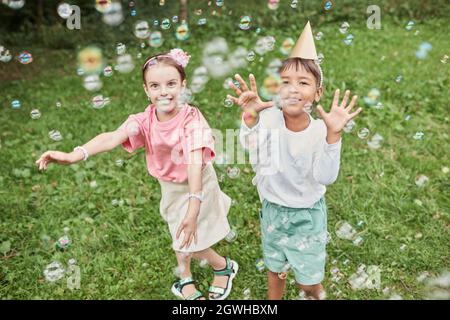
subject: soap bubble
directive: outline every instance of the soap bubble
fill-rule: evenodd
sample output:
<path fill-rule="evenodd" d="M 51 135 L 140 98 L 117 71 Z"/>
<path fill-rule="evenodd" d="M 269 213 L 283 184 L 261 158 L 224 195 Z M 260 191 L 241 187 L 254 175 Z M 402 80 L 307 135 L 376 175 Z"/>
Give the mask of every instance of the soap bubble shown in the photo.
<path fill-rule="evenodd" d="M 152 47 L 159 47 L 163 44 L 164 40 L 161 32 L 157 31 L 155 31 L 151 33 L 149 39 L 149 45 Z"/>
<path fill-rule="evenodd" d="M 351 120 L 347 122 L 343 129 L 344 131 L 344 132 L 348 133 L 352 131 L 352 130 L 356 124 L 354 120 L 352 118 Z"/>
<path fill-rule="evenodd" d="M 21 9 L 25 4 L 25 0 L 6 0 L 6 4 L 10 7 L 9 8 L 16 10 Z M 2 2 L 5 3 L 5 1 Z"/>
<path fill-rule="evenodd" d="M 224 106 L 227 108 L 229 108 L 233 106 L 233 101 L 231 99 L 227 98 L 225 99 L 224 100 Z"/>
<path fill-rule="evenodd" d="M 57 12 L 59 16 L 63 19 L 65 19 L 69 18 L 73 11 L 71 5 L 70 5 L 66 3 L 60 3 L 57 8 Z"/>
<path fill-rule="evenodd" d="M 323 36 L 323 32 L 320 31 L 316 33 L 315 38 L 315 39 L 319 41 L 321 40 Z"/>
<path fill-rule="evenodd" d="M 243 299 L 245 300 L 249 300 L 251 292 L 249 288 L 245 288 L 247 289 L 244 289 L 243 294 Z"/>
<path fill-rule="evenodd" d="M 118 55 L 123 55 L 126 51 L 126 45 L 122 43 L 118 43 L 116 47 L 116 51 Z"/>
<path fill-rule="evenodd" d="M 230 167 L 228 168 L 227 169 L 227 174 L 229 178 L 234 179 L 238 177 L 240 173 L 240 169 L 237 167 Z"/>
<path fill-rule="evenodd" d="M 294 40 L 291 38 L 286 38 L 283 42 L 280 48 L 280 52 L 284 55 L 289 55 L 292 49 L 295 44 Z"/>
<path fill-rule="evenodd" d="M 96 0 L 95 8 L 100 12 L 102 13 L 106 13 L 110 8 L 111 4 L 111 0 Z"/>
<path fill-rule="evenodd" d="M 256 260 L 255 265 L 258 271 L 260 271 L 260 272 L 264 270 L 265 269 L 265 265 L 264 260 L 260 258 Z"/>
<path fill-rule="evenodd" d="M 268 4 L 267 4 L 269 9 L 272 10 L 276 10 L 279 6 L 279 2 L 281 1 L 277 0 L 268 0 Z"/>
<path fill-rule="evenodd" d="M 409 21 L 406 26 L 405 29 L 409 31 L 412 30 L 415 24 L 415 22 L 413 21 Z"/>
<path fill-rule="evenodd" d="M 426 176 L 424 175 L 420 175 L 416 178 L 415 183 L 418 187 L 423 187 L 429 180 L 430 179 Z"/>
<path fill-rule="evenodd" d="M 237 234 L 236 230 L 232 229 L 230 231 L 225 238 L 226 241 L 228 242 L 232 242 L 237 239 Z"/>
<path fill-rule="evenodd" d="M 118 167 L 123 167 L 124 163 L 124 160 L 122 159 L 118 159 L 115 161 L 115 165 Z"/>
<path fill-rule="evenodd" d="M 30 113 L 31 118 L 35 120 L 40 118 L 41 116 L 41 114 L 39 110 L 37 109 L 33 109 Z"/>
<path fill-rule="evenodd" d="M 57 241 L 55 245 L 57 249 L 64 250 L 68 248 L 71 244 L 71 240 L 67 235 L 63 235 L 65 236 L 60 237 Z"/>
<path fill-rule="evenodd" d="M 243 16 L 240 18 L 239 27 L 242 30 L 247 30 L 251 28 L 252 24 L 252 18 L 249 16 Z"/>
<path fill-rule="evenodd" d="M 92 98 L 92 104 L 93 108 L 97 109 L 101 109 L 102 108 L 108 104 L 110 103 L 110 99 L 107 97 L 103 97 L 103 95 L 98 95 Z"/>
<path fill-rule="evenodd" d="M 150 35 L 150 28 L 147 21 L 139 21 L 135 23 L 134 30 L 134 34 L 137 38 L 141 39 L 145 39 L 149 37 Z"/>
<path fill-rule="evenodd" d="M 32 56 L 29 52 L 23 51 L 20 53 L 19 54 L 17 58 L 18 60 L 21 64 L 28 64 L 32 62 L 33 60 Z"/>
<path fill-rule="evenodd" d="M 6 63 L 12 60 L 12 56 L 9 51 L 4 47 L 0 45 L 0 61 Z"/>
<path fill-rule="evenodd" d="M 381 147 L 381 143 L 384 139 L 383 138 L 380 134 L 376 133 L 372 138 L 371 140 L 367 142 L 368 146 L 372 149 L 379 149 Z"/>
<path fill-rule="evenodd" d="M 353 42 L 354 36 L 351 34 L 349 34 L 349 36 L 348 34 L 344 40 L 344 43 L 347 45 L 351 45 Z"/>
<path fill-rule="evenodd" d="M 164 30 L 166 30 L 170 28 L 171 27 L 171 23 L 170 19 L 166 18 L 162 20 L 161 24 L 161 28 Z"/>
<path fill-rule="evenodd" d="M 61 141 L 63 138 L 60 132 L 56 130 L 51 130 L 48 134 L 49 138 L 55 141 Z"/>
<path fill-rule="evenodd" d="M 102 52 L 100 48 L 93 46 L 89 46 L 79 51 L 78 56 L 78 65 L 85 73 L 90 74 L 99 73 L 103 70 L 104 64 Z"/>
<path fill-rule="evenodd" d="M 436 277 L 427 279 L 424 290 L 425 292 L 425 298 L 431 300 L 450 300 L 450 272 L 446 270 Z"/>
<path fill-rule="evenodd" d="M 19 109 L 21 106 L 21 104 L 19 100 L 13 100 L 11 103 L 11 107 L 14 109 Z"/>
<path fill-rule="evenodd" d="M 205 18 L 200 18 L 197 23 L 197 25 L 201 26 L 206 24 L 207 23 L 207 19 Z"/>
<path fill-rule="evenodd" d="M 336 223 L 335 230 L 336 234 L 339 238 L 349 240 L 354 240 L 357 234 L 356 230 L 347 222 L 345 221 L 339 221 Z"/>
<path fill-rule="evenodd" d="M 324 58 L 324 57 L 323 53 L 319 53 L 317 57 L 319 58 L 317 59 L 319 64 L 321 64 L 323 62 Z"/>
<path fill-rule="evenodd" d="M 296 9 L 298 5 L 298 0 L 292 0 L 291 5 L 290 3 L 291 8 Z"/>
<path fill-rule="evenodd" d="M 54 261 L 45 267 L 44 272 L 43 271 L 46 280 L 50 282 L 55 282 L 59 280 L 64 277 L 65 270 L 61 263 L 57 262 L 59 261 Z"/>
<path fill-rule="evenodd" d="M 376 88 L 372 88 L 369 92 L 365 98 L 364 96 L 364 101 L 366 105 L 371 106 L 375 105 L 378 101 L 380 96 L 380 92 L 379 89 Z"/>
<path fill-rule="evenodd" d="M 358 136 L 360 139 L 364 139 L 368 136 L 370 131 L 369 130 L 368 128 L 362 128 L 362 129 L 358 131 Z"/>
<path fill-rule="evenodd" d="M 324 8 L 327 12 L 328 11 L 332 9 L 333 3 L 332 1 L 326 1 L 324 4 Z"/>
<path fill-rule="evenodd" d="M 124 19 L 124 18 L 122 10 L 122 6 L 120 2 L 112 2 L 107 8 L 103 15 L 102 19 L 105 24 L 112 26 L 116 26 L 120 24 Z"/>
<path fill-rule="evenodd" d="M 175 35 L 177 39 L 183 41 L 188 39 L 190 35 L 189 28 L 187 24 L 185 23 L 183 23 L 179 25 L 176 30 Z"/>
<path fill-rule="evenodd" d="M 90 75 L 85 77 L 84 80 L 84 88 L 90 91 L 96 91 L 101 89 L 102 85 L 102 81 L 101 81 L 99 76 L 95 74 L 94 75 Z"/>
<path fill-rule="evenodd" d="M 106 66 L 103 70 L 103 74 L 105 77 L 109 77 L 112 76 L 113 72 L 113 70 L 111 66 Z"/>
<path fill-rule="evenodd" d="M 419 131 L 415 133 L 413 137 L 414 140 L 422 140 L 424 136 L 424 133 L 420 131 Z"/>
<path fill-rule="evenodd" d="M 134 68 L 135 65 L 134 64 L 131 55 L 127 54 L 125 54 L 118 57 L 117 58 L 117 63 L 114 69 L 121 73 L 127 73 L 131 72 Z"/>
<path fill-rule="evenodd" d="M 350 26 L 348 22 L 343 22 L 340 27 L 339 29 L 340 33 L 344 34 L 347 33 Z"/>

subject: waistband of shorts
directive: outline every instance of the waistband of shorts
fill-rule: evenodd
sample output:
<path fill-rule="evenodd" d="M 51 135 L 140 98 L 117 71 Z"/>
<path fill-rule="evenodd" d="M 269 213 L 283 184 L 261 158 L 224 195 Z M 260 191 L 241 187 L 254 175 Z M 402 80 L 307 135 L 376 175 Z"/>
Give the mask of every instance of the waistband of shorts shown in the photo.
<path fill-rule="evenodd" d="M 263 199 L 263 207 L 272 208 L 278 210 L 276 211 L 291 212 L 295 212 L 301 210 L 307 209 L 311 209 L 315 207 L 319 204 L 323 204 L 322 205 L 325 203 L 325 199 L 323 195 L 313 206 L 312 208 L 294 208 L 281 205 L 271 202 L 265 199 Z"/>

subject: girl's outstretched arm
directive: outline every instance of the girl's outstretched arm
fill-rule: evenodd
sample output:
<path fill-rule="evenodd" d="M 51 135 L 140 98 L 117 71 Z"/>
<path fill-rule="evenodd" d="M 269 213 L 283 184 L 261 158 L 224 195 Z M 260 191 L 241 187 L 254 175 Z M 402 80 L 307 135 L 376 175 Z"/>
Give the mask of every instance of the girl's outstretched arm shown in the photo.
<path fill-rule="evenodd" d="M 111 150 L 124 142 L 129 138 L 126 132 L 122 130 L 117 130 L 111 132 L 101 133 L 82 146 L 87 152 L 89 156 L 92 156 L 99 153 Z M 67 165 L 75 163 L 82 160 L 84 158 L 84 154 L 82 150 L 78 149 L 69 153 L 57 151 L 48 151 L 42 154 L 39 159 L 35 162 L 39 169 L 40 170 L 45 170 L 51 162 Z"/>
<path fill-rule="evenodd" d="M 197 220 L 200 209 L 201 201 L 195 197 L 190 197 L 189 200 L 188 210 L 184 218 L 177 231 L 176 238 L 180 237 L 182 231 L 184 231 L 184 238 L 180 248 L 181 250 L 185 245 L 188 249 L 192 242 L 197 243 Z M 198 150 L 191 151 L 188 166 L 188 173 L 189 193 L 192 195 L 199 195 L 202 191 L 202 159 L 203 153 L 202 149 L 196 149 Z"/>

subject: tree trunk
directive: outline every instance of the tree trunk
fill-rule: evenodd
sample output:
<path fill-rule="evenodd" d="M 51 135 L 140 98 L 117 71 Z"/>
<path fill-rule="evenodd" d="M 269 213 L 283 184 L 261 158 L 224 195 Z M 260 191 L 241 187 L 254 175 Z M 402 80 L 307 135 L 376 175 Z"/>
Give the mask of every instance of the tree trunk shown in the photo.
<path fill-rule="evenodd" d="M 187 0 L 180 0 L 180 13 L 179 15 L 181 23 L 183 21 L 188 22 L 188 4 Z"/>

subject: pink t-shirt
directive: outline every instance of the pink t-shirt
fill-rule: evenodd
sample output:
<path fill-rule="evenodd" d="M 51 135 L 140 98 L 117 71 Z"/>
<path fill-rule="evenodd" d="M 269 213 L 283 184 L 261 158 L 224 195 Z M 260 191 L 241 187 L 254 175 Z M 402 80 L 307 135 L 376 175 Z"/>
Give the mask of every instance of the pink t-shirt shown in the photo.
<path fill-rule="evenodd" d="M 203 162 L 204 164 L 213 160 L 215 156 L 214 149 L 214 139 L 210 128 L 206 120 L 198 109 L 185 104 L 176 116 L 168 121 L 162 122 L 157 119 L 155 106 L 151 105 L 146 108 L 144 112 L 131 115 L 128 118 L 118 129 L 126 131 L 129 138 L 121 146 L 130 153 L 141 147 L 145 147 L 146 153 L 146 160 L 148 171 L 152 176 L 158 179 L 179 183 L 187 181 L 187 176 L 188 156 L 191 151 L 199 149 L 203 149 Z"/>

